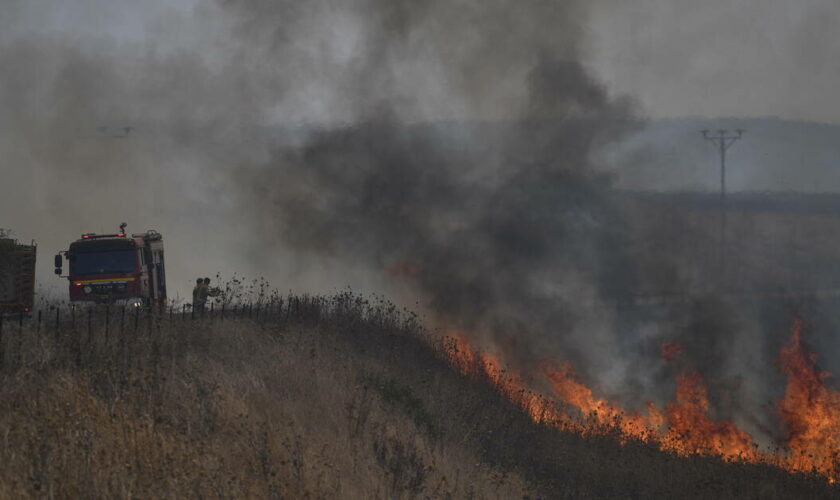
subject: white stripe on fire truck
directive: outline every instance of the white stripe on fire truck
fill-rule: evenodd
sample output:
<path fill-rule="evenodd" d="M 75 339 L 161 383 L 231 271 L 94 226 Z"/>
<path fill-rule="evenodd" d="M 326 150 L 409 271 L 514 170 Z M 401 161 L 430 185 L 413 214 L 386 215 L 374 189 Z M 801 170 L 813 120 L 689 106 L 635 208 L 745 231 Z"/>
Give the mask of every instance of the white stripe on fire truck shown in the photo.
<path fill-rule="evenodd" d="M 135 281 L 135 278 L 123 278 L 118 280 L 110 279 L 85 280 L 79 281 L 74 281 L 74 284 L 78 285 L 94 283 L 125 283 L 131 281 Z"/>

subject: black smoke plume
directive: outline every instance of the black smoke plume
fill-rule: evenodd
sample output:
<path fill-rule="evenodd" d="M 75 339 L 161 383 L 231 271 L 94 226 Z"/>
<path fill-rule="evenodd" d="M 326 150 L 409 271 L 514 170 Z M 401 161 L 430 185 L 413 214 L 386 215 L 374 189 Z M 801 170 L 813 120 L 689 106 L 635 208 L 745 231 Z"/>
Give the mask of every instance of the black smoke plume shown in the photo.
<path fill-rule="evenodd" d="M 635 122 L 630 101 L 613 98 L 586 70 L 575 49 L 578 8 L 541 1 L 523 2 L 513 11 L 501 3 L 433 2 L 359 2 L 371 16 L 363 22 L 363 50 L 352 71 L 352 84 L 342 98 L 354 102 L 353 118 L 343 124 L 311 127 L 300 144 L 275 148 L 269 161 L 249 170 L 243 192 L 255 212 L 269 215 L 260 219 L 259 233 L 273 236 L 273 244 L 362 266 L 408 288 L 408 297 L 424 304 L 442 327 L 490 337 L 532 365 L 539 353 L 563 351 L 564 357 L 584 359 L 587 369 L 598 370 L 613 363 L 618 341 L 610 318 L 591 312 L 598 304 L 623 298 L 634 286 L 634 268 L 625 251 L 626 226 L 607 194 L 611 180 L 591 168 L 591 150 L 622 135 Z M 286 30 L 268 28 L 281 19 L 273 3 L 247 17 L 247 39 L 259 38 L 283 54 Z M 426 87 L 442 86 L 447 108 L 471 111 L 464 120 L 424 119 L 440 102 L 411 99 L 434 93 Z M 423 70 L 434 68 L 442 82 L 424 80 Z M 247 7 L 242 3 L 232 3 L 237 12 Z"/>

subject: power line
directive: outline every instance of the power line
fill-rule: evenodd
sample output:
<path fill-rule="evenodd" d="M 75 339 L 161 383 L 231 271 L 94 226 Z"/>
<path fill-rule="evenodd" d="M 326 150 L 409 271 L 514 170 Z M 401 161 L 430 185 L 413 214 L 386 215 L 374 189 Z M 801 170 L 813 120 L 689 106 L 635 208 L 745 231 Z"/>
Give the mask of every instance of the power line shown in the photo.
<path fill-rule="evenodd" d="M 730 134 L 728 130 L 724 129 L 719 129 L 716 135 L 710 133 L 709 129 L 701 131 L 705 140 L 712 142 L 718 146 L 720 157 L 720 193 L 721 201 L 720 224 L 720 272 L 721 278 L 725 280 L 728 278 L 726 266 L 726 233 L 727 217 L 726 194 L 726 152 L 734 143 L 741 139 L 745 130 L 741 129 L 736 129 L 734 134 Z"/>
<path fill-rule="evenodd" d="M 736 129 L 736 135 L 729 134 L 728 130 L 722 129 L 717 131 L 717 135 L 711 135 L 709 130 L 702 130 L 703 138 L 714 143 L 719 147 L 720 157 L 720 164 L 721 172 L 720 176 L 721 194 L 721 201 L 725 203 L 726 197 L 726 183 L 725 179 L 726 173 L 726 152 L 737 140 L 741 139 L 745 130 L 741 129 Z"/>

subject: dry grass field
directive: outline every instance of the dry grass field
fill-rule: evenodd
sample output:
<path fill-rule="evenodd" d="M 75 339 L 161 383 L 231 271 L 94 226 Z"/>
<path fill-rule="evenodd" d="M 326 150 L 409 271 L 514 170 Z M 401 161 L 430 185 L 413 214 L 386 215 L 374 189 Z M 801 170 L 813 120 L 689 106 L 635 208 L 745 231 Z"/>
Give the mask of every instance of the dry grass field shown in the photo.
<path fill-rule="evenodd" d="M 385 303 L 345 294 L 327 298 L 291 297 L 268 308 L 250 308 L 197 318 L 182 316 L 77 310 L 72 317 L 64 310 L 43 309 L 41 320 L 5 321 L 0 341 L 2 366 L 0 396 L 0 497 L 9 498 L 693 498 L 830 498 L 840 493 L 820 478 L 794 476 L 767 466 L 732 464 L 704 457 L 678 458 L 641 443 L 621 444 L 611 436 L 585 437 L 537 424 L 480 377 L 465 377 L 449 366 L 450 345 L 425 332 L 416 318 Z"/>

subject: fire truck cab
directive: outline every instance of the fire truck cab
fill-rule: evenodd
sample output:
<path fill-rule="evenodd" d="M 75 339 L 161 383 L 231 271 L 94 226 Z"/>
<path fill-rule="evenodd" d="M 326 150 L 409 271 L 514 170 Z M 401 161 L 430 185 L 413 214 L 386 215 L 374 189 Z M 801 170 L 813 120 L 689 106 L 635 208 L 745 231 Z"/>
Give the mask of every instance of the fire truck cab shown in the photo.
<path fill-rule="evenodd" d="M 163 305 L 166 300 L 166 290 L 163 241 L 161 234 L 153 230 L 142 233 L 128 235 L 125 231 L 126 224 L 122 223 L 119 233 L 111 234 L 86 233 L 70 245 L 68 250 L 61 252 L 55 257 L 55 274 L 62 275 L 62 254 L 67 258 L 69 265 L 69 296 L 71 301 L 105 303 L 122 302 L 150 307 Z"/>

